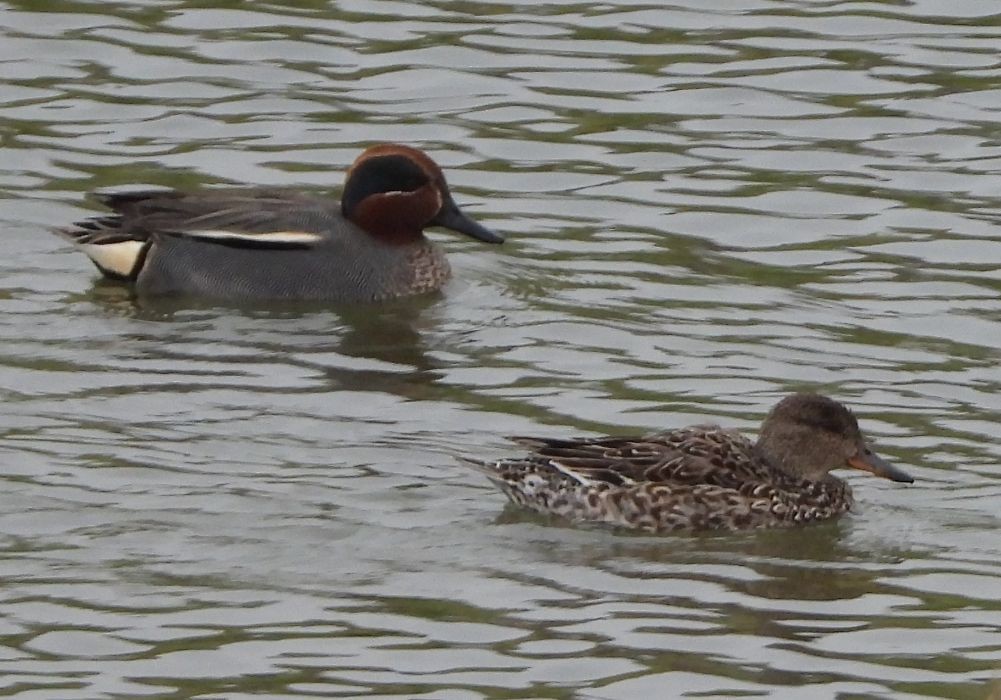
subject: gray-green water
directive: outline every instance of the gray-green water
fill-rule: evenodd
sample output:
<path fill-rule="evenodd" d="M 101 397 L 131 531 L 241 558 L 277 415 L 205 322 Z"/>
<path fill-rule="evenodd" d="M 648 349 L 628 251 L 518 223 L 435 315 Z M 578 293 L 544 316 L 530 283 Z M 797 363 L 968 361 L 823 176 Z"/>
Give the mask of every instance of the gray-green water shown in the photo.
<path fill-rule="evenodd" d="M 561 698 L 634 700 L 653 697 L 987 698 L 1001 673 L 1001 351 L 1001 130 L 1001 19 L 995 2 L 704 1 L 657 3 L 316 2 L 302 3 L 68 2 L 0 2 L 0 335 L 0 696 L 23 698 L 201 697 Z M 466 211 L 511 237 L 500 249 L 435 233 L 449 249 L 457 279 L 438 297 L 357 311 L 136 304 L 45 229 L 87 214 L 86 190 L 135 183 L 181 186 L 236 182 L 337 190 L 345 167 L 366 144 L 384 139 L 422 145 L 441 163 Z M 506 434 L 638 431 L 712 419 L 752 431 L 777 396 L 802 387 L 831 393 L 854 407 L 883 454 L 919 479 L 911 488 L 849 474 L 861 507 L 840 521 L 798 531 L 658 538 L 557 526 L 504 510 L 502 497 L 454 462 L 455 454 L 507 455 Z"/>

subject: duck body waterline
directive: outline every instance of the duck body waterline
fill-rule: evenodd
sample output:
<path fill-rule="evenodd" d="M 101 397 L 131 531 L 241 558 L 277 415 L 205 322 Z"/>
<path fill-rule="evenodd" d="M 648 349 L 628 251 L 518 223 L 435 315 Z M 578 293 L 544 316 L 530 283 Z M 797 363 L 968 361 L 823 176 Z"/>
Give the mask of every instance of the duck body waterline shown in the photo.
<path fill-rule="evenodd" d="M 469 461 L 518 505 L 574 522 L 596 522 L 650 532 L 792 526 L 825 520 L 850 510 L 854 501 L 848 484 L 827 472 L 840 466 L 861 469 L 895 481 L 911 482 L 911 477 L 879 458 L 866 446 L 853 415 L 839 403 L 815 394 L 794 394 L 778 404 L 763 424 L 761 436 L 756 444 L 735 431 L 713 426 L 697 426 L 664 431 L 637 438 L 590 438 L 578 439 L 512 438 L 532 451 L 525 456 L 488 463 Z"/>
<path fill-rule="evenodd" d="M 114 212 L 56 230 L 90 257 L 105 276 L 129 283 L 137 294 L 186 296 L 225 299 L 275 300 L 376 301 L 425 293 L 439 289 L 451 275 L 445 252 L 422 233 L 425 227 L 439 225 L 494 244 L 504 239 L 464 215 L 453 201 L 439 167 L 424 153 L 409 147 L 389 144 L 366 149 L 349 171 L 341 201 L 284 189 L 220 188 L 188 192 L 161 190 L 97 195 L 98 200 Z"/>

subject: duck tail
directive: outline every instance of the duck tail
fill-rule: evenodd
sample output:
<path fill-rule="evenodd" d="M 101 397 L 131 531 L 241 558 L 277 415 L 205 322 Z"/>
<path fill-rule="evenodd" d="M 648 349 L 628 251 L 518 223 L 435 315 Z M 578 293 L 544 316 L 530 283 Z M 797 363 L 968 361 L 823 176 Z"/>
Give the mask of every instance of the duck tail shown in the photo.
<path fill-rule="evenodd" d="M 493 482 L 500 483 L 502 479 L 495 466 L 495 463 L 472 459 L 456 455 L 455 459 L 461 464 L 471 469 L 484 475 Z"/>

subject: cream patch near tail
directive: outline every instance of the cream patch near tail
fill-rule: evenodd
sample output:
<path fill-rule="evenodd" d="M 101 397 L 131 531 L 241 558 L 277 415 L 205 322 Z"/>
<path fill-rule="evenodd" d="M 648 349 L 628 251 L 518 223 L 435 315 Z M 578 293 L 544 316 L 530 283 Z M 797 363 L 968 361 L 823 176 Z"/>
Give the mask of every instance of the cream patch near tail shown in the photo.
<path fill-rule="evenodd" d="M 124 278 L 131 278 L 141 257 L 144 248 L 149 242 L 132 240 L 126 240 L 121 242 L 100 244 L 80 243 L 76 244 L 97 266 L 104 273 Z"/>

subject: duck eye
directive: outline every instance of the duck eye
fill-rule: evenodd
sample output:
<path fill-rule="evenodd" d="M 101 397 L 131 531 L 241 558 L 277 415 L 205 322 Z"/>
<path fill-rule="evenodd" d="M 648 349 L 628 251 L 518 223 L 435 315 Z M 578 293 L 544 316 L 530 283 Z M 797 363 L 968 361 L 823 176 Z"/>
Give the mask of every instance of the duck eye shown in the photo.
<path fill-rule="evenodd" d="M 342 206 L 345 213 L 349 213 L 362 201 L 372 195 L 395 192 L 414 192 L 429 183 L 429 176 L 412 160 L 402 155 L 394 154 L 370 158 L 359 163 L 354 169 L 345 185 L 342 195 Z"/>
<path fill-rule="evenodd" d="M 370 186 L 375 190 L 384 192 L 399 191 L 408 192 L 416 190 L 428 183 L 429 179 L 426 173 L 410 158 L 399 155 L 391 155 L 373 159 L 367 162 L 365 173 L 368 177 Z"/>

